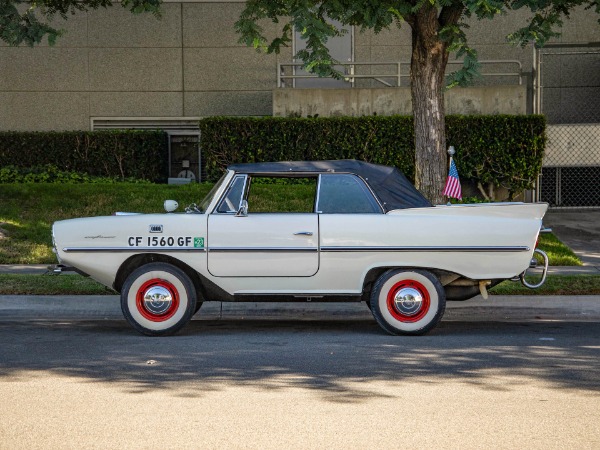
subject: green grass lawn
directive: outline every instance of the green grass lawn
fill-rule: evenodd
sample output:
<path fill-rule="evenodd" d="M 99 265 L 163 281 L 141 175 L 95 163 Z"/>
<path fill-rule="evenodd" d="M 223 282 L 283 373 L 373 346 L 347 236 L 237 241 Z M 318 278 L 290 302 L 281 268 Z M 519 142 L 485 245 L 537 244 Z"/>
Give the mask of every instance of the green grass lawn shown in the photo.
<path fill-rule="evenodd" d="M 176 186 L 149 184 L 117 183 L 111 184 L 41 184 L 0 184 L 0 264 L 36 264 L 55 263 L 56 259 L 51 250 L 51 226 L 54 221 L 71 218 L 110 215 L 118 211 L 140 212 L 144 213 L 163 212 L 164 199 L 173 199 L 179 202 L 179 212 L 190 203 L 199 203 L 211 188 L 212 184 L 192 184 Z M 254 184 L 249 211 L 311 211 L 314 197 L 314 186 L 301 184 Z M 581 265 L 580 261 L 572 251 L 551 234 L 543 234 L 540 239 L 539 247 L 548 253 L 551 265 Z"/>
<path fill-rule="evenodd" d="M 100 295 L 115 294 L 115 292 L 89 278 L 74 274 L 52 275 L 24 275 L 0 274 L 0 295 Z M 522 286 L 519 282 L 506 281 L 490 290 L 490 295 L 600 295 L 600 275 L 577 275 L 571 276 L 549 275 L 544 286 L 535 290 L 531 290 Z"/>
<path fill-rule="evenodd" d="M 555 266 L 579 266 L 583 265 L 581 261 L 570 248 L 565 245 L 552 233 L 541 233 L 539 241 L 538 248 L 546 252 L 549 258 L 550 265 Z"/>
<path fill-rule="evenodd" d="M 163 203 L 165 199 L 175 199 L 180 203 L 180 211 L 190 203 L 198 203 L 211 188 L 212 184 L 192 184 L 177 186 L 146 184 L 114 183 L 116 184 L 6 184 L 0 185 L 0 229 L 6 237 L 0 239 L 0 264 L 18 264 L 53 263 L 57 261 L 51 250 L 51 226 L 54 221 L 72 218 L 111 215 L 118 211 L 141 212 L 145 213 L 164 212 Z"/>
<path fill-rule="evenodd" d="M 600 275 L 548 275 L 545 283 L 541 288 L 535 289 L 529 289 L 525 287 L 519 282 L 504 281 L 490 290 L 490 294 L 495 295 L 596 295 L 600 294 Z"/>
<path fill-rule="evenodd" d="M 47 275 L 0 274 L 0 295 L 105 295 L 116 294 L 116 292 L 104 286 L 90 278 L 75 274 Z"/>

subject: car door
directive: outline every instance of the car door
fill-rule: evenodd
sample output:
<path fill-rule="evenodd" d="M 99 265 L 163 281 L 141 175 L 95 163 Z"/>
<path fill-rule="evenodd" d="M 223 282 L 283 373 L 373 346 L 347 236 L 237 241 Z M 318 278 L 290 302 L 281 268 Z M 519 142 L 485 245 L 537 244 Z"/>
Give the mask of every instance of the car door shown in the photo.
<path fill-rule="evenodd" d="M 318 215 L 314 213 L 257 213 L 237 214 L 237 210 L 242 203 L 247 186 L 247 176 L 237 175 L 213 214 L 209 214 L 207 239 L 208 255 L 208 270 L 213 276 L 222 277 L 308 277 L 316 274 L 319 267 L 319 255 L 318 246 L 319 238 Z"/>

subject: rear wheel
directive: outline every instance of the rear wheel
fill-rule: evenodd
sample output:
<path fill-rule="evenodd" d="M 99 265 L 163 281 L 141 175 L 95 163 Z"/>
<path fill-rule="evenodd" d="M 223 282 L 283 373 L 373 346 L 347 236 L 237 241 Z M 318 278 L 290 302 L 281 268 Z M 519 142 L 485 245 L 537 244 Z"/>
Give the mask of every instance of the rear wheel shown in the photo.
<path fill-rule="evenodd" d="M 390 334 L 399 335 L 417 335 L 426 333 L 437 325 L 444 314 L 446 301 L 443 287 L 435 275 L 427 271 L 421 270 L 396 269 L 385 272 L 377 281 L 372 292 L 370 302 L 372 313 L 379 325 Z"/>
<path fill-rule="evenodd" d="M 151 263 L 140 267 L 130 274 L 123 286 L 121 293 L 121 308 L 126 319 L 137 331 L 150 336 L 157 336 L 173 334 L 183 327 L 190 319 L 196 310 L 197 305 L 196 292 L 193 282 L 181 269 L 166 263 Z"/>

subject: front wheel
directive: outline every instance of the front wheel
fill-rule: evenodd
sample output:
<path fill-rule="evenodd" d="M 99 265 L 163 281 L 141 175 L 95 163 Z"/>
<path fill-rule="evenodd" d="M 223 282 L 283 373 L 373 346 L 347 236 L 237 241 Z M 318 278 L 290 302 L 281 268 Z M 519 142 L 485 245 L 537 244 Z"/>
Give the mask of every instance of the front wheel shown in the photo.
<path fill-rule="evenodd" d="M 154 336 L 173 334 L 183 327 L 191 318 L 196 310 L 196 291 L 193 283 L 187 275 L 179 268 L 165 263 L 151 263 L 140 267 L 129 275 L 124 284 L 121 293 L 121 305 L 124 316 L 131 326 L 145 335 Z"/>
<path fill-rule="evenodd" d="M 426 333 L 437 325 L 444 314 L 446 302 L 444 289 L 436 276 L 424 270 L 393 269 L 382 274 L 375 284 L 370 299 L 371 310 L 375 319 L 384 330 L 393 335 L 418 335 Z"/>

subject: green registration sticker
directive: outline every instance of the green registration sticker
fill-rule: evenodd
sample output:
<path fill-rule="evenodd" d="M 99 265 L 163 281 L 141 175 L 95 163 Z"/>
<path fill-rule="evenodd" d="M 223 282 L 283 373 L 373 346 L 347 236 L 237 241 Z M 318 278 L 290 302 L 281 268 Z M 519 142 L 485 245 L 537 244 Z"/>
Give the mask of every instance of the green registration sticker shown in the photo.
<path fill-rule="evenodd" d="M 195 237 L 194 240 L 194 248 L 204 248 L 204 238 L 202 237 Z"/>

